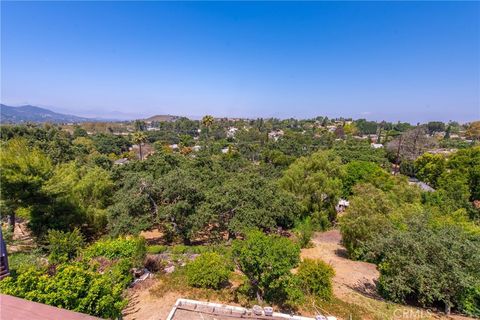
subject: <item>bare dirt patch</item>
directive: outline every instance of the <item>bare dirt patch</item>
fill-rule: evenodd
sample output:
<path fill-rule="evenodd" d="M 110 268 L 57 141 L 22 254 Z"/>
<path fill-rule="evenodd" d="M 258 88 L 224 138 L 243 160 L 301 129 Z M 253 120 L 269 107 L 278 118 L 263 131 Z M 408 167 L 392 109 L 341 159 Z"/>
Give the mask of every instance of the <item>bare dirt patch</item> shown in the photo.
<path fill-rule="evenodd" d="M 129 288 L 127 291 L 127 295 L 129 302 L 128 306 L 123 310 L 123 318 L 126 320 L 155 320 L 166 319 L 170 311 L 175 304 L 177 299 L 182 297 L 182 294 L 177 292 L 168 292 L 160 299 L 150 293 L 151 289 L 155 287 L 159 282 L 155 279 L 149 279 L 137 285 L 133 288 Z"/>
<path fill-rule="evenodd" d="M 331 230 L 326 232 L 316 234 L 313 240 L 314 248 L 302 249 L 301 257 L 306 258 L 321 259 L 331 265 L 335 269 L 334 286 L 334 292 L 336 296 L 343 299 L 354 290 L 367 295 L 377 296 L 375 290 L 376 284 L 379 274 L 375 264 L 351 260 L 347 258 L 345 248 L 340 244 L 341 240 L 341 233 L 337 230 Z"/>
<path fill-rule="evenodd" d="M 302 249 L 301 256 L 303 258 L 320 259 L 330 264 L 334 269 L 336 273 L 333 280 L 333 287 L 335 296 L 348 303 L 357 305 L 368 312 L 369 316 L 362 318 L 367 319 L 444 319 L 467 320 L 472 318 L 456 315 L 447 316 L 440 313 L 436 313 L 423 309 L 400 305 L 385 301 L 376 293 L 376 284 L 380 275 L 375 265 L 373 264 L 360 261 L 354 261 L 347 258 L 346 252 L 345 248 L 341 245 L 341 235 L 339 230 L 331 230 L 326 232 L 316 233 L 312 241 L 315 247 L 306 249 Z"/>

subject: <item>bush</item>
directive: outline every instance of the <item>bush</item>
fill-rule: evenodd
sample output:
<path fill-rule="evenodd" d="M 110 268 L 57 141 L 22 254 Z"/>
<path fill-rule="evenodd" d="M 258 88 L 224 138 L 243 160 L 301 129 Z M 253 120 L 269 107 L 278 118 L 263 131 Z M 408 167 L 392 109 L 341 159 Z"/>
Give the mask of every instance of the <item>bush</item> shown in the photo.
<path fill-rule="evenodd" d="M 291 309 L 295 309 L 303 303 L 305 302 L 305 297 L 300 280 L 297 276 L 289 273 L 282 276 L 276 280 L 271 284 L 270 288 L 267 292 L 267 300 L 279 305 L 285 308 Z"/>
<path fill-rule="evenodd" d="M 226 259 L 217 253 L 212 252 L 202 254 L 193 261 L 188 264 L 186 268 L 188 284 L 195 287 L 219 289 L 224 284 L 227 282 L 230 274 L 230 269 Z"/>
<path fill-rule="evenodd" d="M 295 229 L 298 237 L 298 241 L 301 248 L 305 248 L 309 246 L 312 243 L 310 243 L 314 230 L 310 217 L 307 217 L 306 219 L 298 223 Z"/>
<path fill-rule="evenodd" d="M 79 229 L 75 228 L 72 232 L 66 232 L 55 230 L 49 230 L 47 235 L 49 256 L 48 258 L 50 263 L 58 264 L 59 263 L 63 263 L 75 258 L 80 251 L 84 244 L 84 240 L 82 235 Z"/>
<path fill-rule="evenodd" d="M 163 252 L 167 251 L 168 247 L 163 245 L 149 245 L 151 246 L 147 246 L 146 251 L 151 254 L 156 254 L 165 253 Z"/>
<path fill-rule="evenodd" d="M 33 268 L 23 273 L 17 277 L 8 277 L 0 282 L 0 292 L 26 299 L 54 306 L 85 313 L 96 316 L 107 318 L 117 318 L 121 316 L 121 310 L 126 306 L 127 302 L 122 298 L 122 294 L 126 281 L 118 282 L 119 273 L 114 269 L 100 274 L 86 268 L 86 266 L 78 264 L 63 264 L 58 267 L 56 274 L 52 275 L 45 274 L 41 271 Z M 125 278 L 124 270 L 121 271 Z"/>
<path fill-rule="evenodd" d="M 332 297 L 332 279 L 335 273 L 331 266 L 320 260 L 305 259 L 300 264 L 297 275 L 301 286 L 306 294 L 312 295 L 324 300 L 330 300 Z"/>
<path fill-rule="evenodd" d="M 142 263 L 146 252 L 145 241 L 143 238 L 118 238 L 116 239 L 110 239 L 98 241 L 84 250 L 83 255 L 84 259 L 91 259 L 97 257 L 104 257 L 108 259 L 115 259 L 126 258 L 134 260 L 134 264 Z"/>
<path fill-rule="evenodd" d="M 147 256 L 144 262 L 144 267 L 148 269 L 151 272 L 158 272 L 164 269 L 167 265 L 167 260 L 162 259 L 157 256 L 155 256 L 149 255 L 151 256 Z"/>
<path fill-rule="evenodd" d="M 480 285 L 475 286 L 477 287 L 472 287 L 466 290 L 462 295 L 459 302 L 459 309 L 466 314 L 473 317 L 480 317 Z"/>
<path fill-rule="evenodd" d="M 10 272 L 12 276 L 24 272 L 29 269 L 33 266 L 39 269 L 42 265 L 39 260 L 40 260 L 40 253 L 36 250 L 27 253 L 21 252 L 9 254 L 8 259 Z"/>
<path fill-rule="evenodd" d="M 428 214 L 407 220 L 408 230 L 395 230 L 385 237 L 376 239 L 371 245 L 372 251 L 381 257 L 379 266 L 380 276 L 378 286 L 379 291 L 382 296 L 395 302 L 414 301 L 423 306 L 430 306 L 444 304 L 447 314 L 451 307 L 457 307 L 471 313 L 476 312 L 475 301 L 479 300 L 473 288 L 480 286 L 480 237 L 466 232 L 456 225 L 441 225 L 434 228 L 425 226 L 425 221 L 429 221 Z"/>
<path fill-rule="evenodd" d="M 290 274 L 290 270 L 298 265 L 300 250 L 299 246 L 288 239 L 276 236 L 268 236 L 259 231 L 248 232 L 245 240 L 241 241 L 235 241 L 233 245 L 232 254 L 238 267 L 245 275 L 248 279 L 252 288 L 251 292 L 254 293 L 259 301 L 263 294 L 268 299 L 271 295 L 269 291 L 276 290 L 272 287 L 276 281 L 282 277 Z"/>

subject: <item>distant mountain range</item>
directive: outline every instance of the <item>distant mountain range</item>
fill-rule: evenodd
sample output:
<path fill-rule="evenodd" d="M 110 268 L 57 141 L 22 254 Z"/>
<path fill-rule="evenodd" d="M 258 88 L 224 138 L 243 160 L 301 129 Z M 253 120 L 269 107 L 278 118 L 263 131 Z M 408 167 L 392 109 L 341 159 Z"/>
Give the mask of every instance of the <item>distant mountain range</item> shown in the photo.
<path fill-rule="evenodd" d="M 101 121 L 110 122 L 123 121 L 118 119 L 94 118 L 81 117 L 68 114 L 58 113 L 45 108 L 30 105 L 18 106 L 16 107 L 0 104 L 0 122 L 4 124 L 7 123 L 16 124 L 29 122 L 36 123 L 44 123 L 48 122 L 53 123 L 75 123 L 82 122 Z M 171 115 L 157 115 L 144 119 L 144 121 L 151 122 L 167 122 L 174 121 L 180 118 L 179 116 Z"/>
<path fill-rule="evenodd" d="M 76 122 L 98 121 L 97 119 L 85 118 L 72 115 L 57 113 L 47 109 L 39 107 L 29 105 L 14 107 L 0 104 L 0 123 L 14 123 L 37 122 L 65 123 Z"/>

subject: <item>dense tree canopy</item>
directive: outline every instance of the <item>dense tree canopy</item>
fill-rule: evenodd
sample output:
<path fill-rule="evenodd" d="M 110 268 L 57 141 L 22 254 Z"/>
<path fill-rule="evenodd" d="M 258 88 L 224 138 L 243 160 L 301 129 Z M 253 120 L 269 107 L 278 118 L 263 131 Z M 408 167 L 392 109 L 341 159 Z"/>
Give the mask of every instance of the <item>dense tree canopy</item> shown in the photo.
<path fill-rule="evenodd" d="M 380 271 L 379 292 L 389 300 L 457 310 L 477 317 L 480 313 L 479 257 L 480 185 L 480 149 L 475 132 L 477 123 L 466 124 L 431 122 L 413 127 L 409 124 L 321 117 L 310 119 L 221 119 L 205 116 L 201 121 L 178 117 L 155 118 L 150 121 L 49 125 L 0 125 L 0 182 L 2 218 L 25 220 L 38 247 L 28 264 L 35 269 L 14 268 L 10 278 L 0 283 L 2 292 L 103 317 L 117 317 L 125 304 L 122 293 L 131 280 L 129 270 L 134 266 L 143 266 L 144 241 L 131 237 L 158 228 L 161 243 L 148 248 L 154 252 L 168 252 L 176 257 L 187 248 L 223 247 L 222 251 L 206 254 L 185 269 L 184 283 L 207 290 L 225 290 L 231 275 L 229 261 L 233 261 L 244 283 L 233 291 L 249 300 L 258 299 L 287 308 L 295 308 L 309 301 L 329 300 L 332 296 L 331 283 L 334 271 L 322 261 L 300 260 L 299 247 L 309 247 L 313 231 L 339 227 L 349 257 L 376 263 Z M 406 178 L 417 178 L 435 189 L 428 192 L 416 186 L 415 180 Z M 340 199 L 349 200 L 349 206 L 343 212 L 338 205 Z M 139 157 L 133 151 L 142 147 Z M 290 272 L 299 264 L 298 273 Z M 172 277 L 183 276 L 181 270 Z"/>

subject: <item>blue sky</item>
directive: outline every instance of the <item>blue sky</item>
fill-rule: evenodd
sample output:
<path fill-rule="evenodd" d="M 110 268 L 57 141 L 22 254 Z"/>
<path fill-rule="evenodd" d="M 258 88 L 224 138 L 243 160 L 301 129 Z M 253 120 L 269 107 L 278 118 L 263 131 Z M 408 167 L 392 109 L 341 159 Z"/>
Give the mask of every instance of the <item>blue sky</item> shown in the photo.
<path fill-rule="evenodd" d="M 1 2 L 1 102 L 10 105 L 33 104 L 79 115 L 113 117 L 137 117 L 155 114 L 201 115 L 258 117 L 303 118 L 321 115 L 408 121 L 447 120 L 470 121 L 480 118 L 480 2 L 263 2 L 203 2 Z"/>

